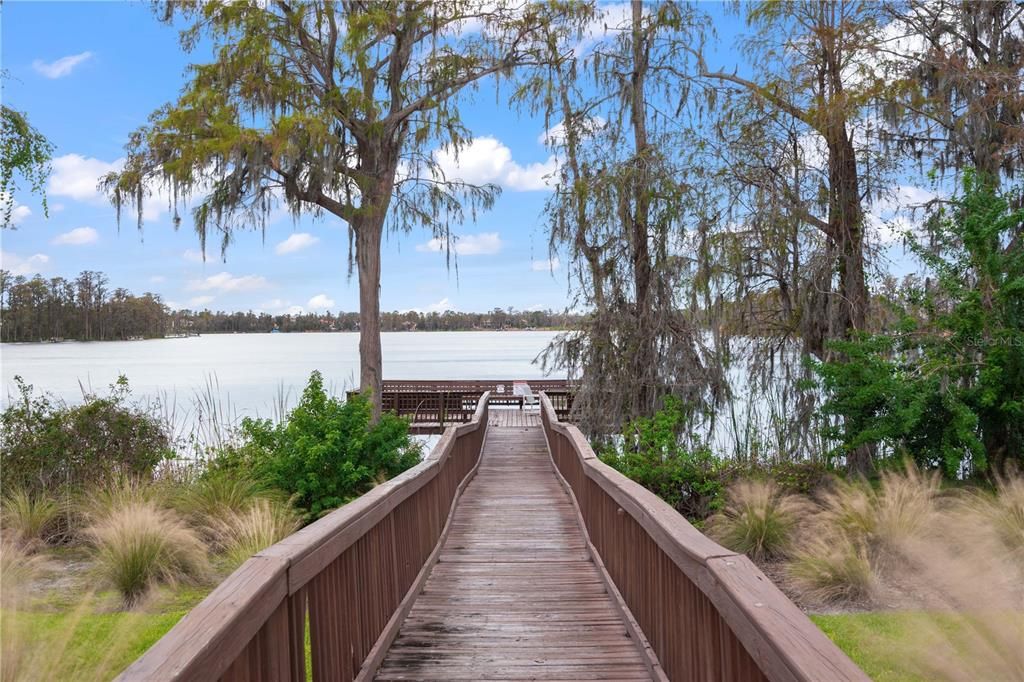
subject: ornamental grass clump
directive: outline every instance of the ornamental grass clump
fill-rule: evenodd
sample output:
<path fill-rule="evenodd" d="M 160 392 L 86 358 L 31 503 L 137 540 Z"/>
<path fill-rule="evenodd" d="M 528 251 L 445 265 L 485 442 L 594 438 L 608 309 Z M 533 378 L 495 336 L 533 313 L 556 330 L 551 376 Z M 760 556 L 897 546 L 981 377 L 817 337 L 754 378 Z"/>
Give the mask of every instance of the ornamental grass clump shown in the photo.
<path fill-rule="evenodd" d="M 936 472 L 922 473 L 909 461 L 902 472 L 883 472 L 879 487 L 875 489 L 865 481 L 837 481 L 834 488 L 820 497 L 820 509 L 811 516 L 788 566 L 788 572 L 796 587 L 809 599 L 827 602 L 869 600 L 877 589 L 880 576 L 901 571 L 906 565 L 904 551 L 907 545 L 934 532 L 939 516 L 940 477 Z"/>
<path fill-rule="evenodd" d="M 877 577 L 864 546 L 843 535 L 823 535 L 803 542 L 792 554 L 787 567 L 787 573 L 793 585 L 805 599 L 816 602 L 854 602 L 870 600 L 877 590 Z"/>
<path fill-rule="evenodd" d="M 953 519 L 960 522 L 959 535 L 982 532 L 990 535 L 1020 565 L 1024 565 L 1024 478 L 1017 471 L 1006 475 L 996 476 L 994 492 L 972 491 L 964 493 L 953 507 Z"/>
<path fill-rule="evenodd" d="M 5 538 L 29 551 L 46 544 L 57 534 L 62 508 L 56 500 L 44 493 L 31 493 L 21 487 L 6 493 L 0 503 L 0 527 Z"/>
<path fill-rule="evenodd" d="M 150 505 L 154 507 L 164 508 L 168 506 L 170 490 L 168 486 L 156 483 L 151 480 L 128 476 L 118 476 L 105 485 L 92 487 L 79 495 L 75 507 L 80 520 L 86 525 L 94 525 L 127 508 Z"/>
<path fill-rule="evenodd" d="M 238 566 L 253 555 L 286 537 L 297 530 L 301 524 L 301 518 L 291 506 L 278 500 L 263 498 L 255 498 L 244 511 L 228 511 L 210 519 L 209 530 L 218 548 L 218 552 L 227 564 L 232 567 Z"/>
<path fill-rule="evenodd" d="M 207 573 L 209 568 L 206 547 L 196 532 L 183 522 L 175 512 L 158 506 L 151 501 L 131 503 L 111 511 L 99 521 L 86 529 L 85 533 L 95 550 L 96 563 L 99 574 L 119 592 L 126 606 L 133 606 L 154 584 L 201 580 Z"/>
<path fill-rule="evenodd" d="M 240 471 L 228 471 L 212 470 L 186 485 L 180 487 L 174 492 L 171 501 L 174 507 L 196 523 L 203 524 L 213 517 L 219 517 L 231 513 L 239 514 L 248 510 L 257 498 L 266 498 L 279 499 L 280 495 L 269 489 L 267 485 Z"/>
<path fill-rule="evenodd" d="M 708 534 L 729 549 L 746 554 L 756 561 L 783 557 L 790 550 L 798 521 L 809 505 L 797 496 L 784 494 L 773 481 L 741 481 L 728 488 L 726 505 L 723 510 L 709 519 L 707 525 Z"/>

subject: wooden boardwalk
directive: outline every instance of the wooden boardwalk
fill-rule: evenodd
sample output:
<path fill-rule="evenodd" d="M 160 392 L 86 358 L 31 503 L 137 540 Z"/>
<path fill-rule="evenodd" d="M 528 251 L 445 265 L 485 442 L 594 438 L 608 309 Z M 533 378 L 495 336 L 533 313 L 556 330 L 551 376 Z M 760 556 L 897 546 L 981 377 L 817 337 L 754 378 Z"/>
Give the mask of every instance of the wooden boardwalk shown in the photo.
<path fill-rule="evenodd" d="M 501 408 L 495 407 L 490 410 L 489 419 L 489 423 L 491 427 L 507 428 L 517 428 L 536 427 L 539 431 L 541 424 L 540 417 L 540 413 L 538 409 L 532 409 L 528 407 L 524 409 L 512 408 Z M 543 445 L 543 436 L 540 437 Z"/>
<path fill-rule="evenodd" d="M 629 633 L 588 552 L 572 504 L 553 472 L 542 430 L 538 427 L 490 426 L 478 472 L 457 505 L 450 530 L 438 560 L 377 673 L 378 680 L 626 680 L 651 679 L 639 647 Z"/>

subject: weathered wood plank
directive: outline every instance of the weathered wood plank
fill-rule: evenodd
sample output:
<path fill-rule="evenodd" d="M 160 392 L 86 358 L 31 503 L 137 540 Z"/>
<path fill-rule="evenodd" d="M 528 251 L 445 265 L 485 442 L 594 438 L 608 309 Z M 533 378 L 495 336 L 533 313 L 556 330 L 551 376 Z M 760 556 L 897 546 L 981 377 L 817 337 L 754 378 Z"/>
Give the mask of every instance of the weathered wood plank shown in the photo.
<path fill-rule="evenodd" d="M 651 679 L 639 649 L 610 598 L 587 549 L 569 499 L 552 471 L 543 435 L 538 427 L 495 427 L 494 417 L 477 475 L 467 487 L 452 518 L 450 531 L 437 562 L 376 675 L 381 680 L 613 679 L 618 680 Z"/>

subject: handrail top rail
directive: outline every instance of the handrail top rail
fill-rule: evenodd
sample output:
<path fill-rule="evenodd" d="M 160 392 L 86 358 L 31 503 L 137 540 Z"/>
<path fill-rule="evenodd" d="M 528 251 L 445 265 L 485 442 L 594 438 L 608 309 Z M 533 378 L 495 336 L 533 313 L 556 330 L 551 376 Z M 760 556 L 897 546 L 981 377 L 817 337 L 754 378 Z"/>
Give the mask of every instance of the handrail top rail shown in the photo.
<path fill-rule="evenodd" d="M 540 397 L 544 421 L 570 441 L 586 476 L 593 481 L 642 527 L 659 547 L 713 603 L 721 616 L 754 657 L 762 664 L 764 673 L 772 680 L 869 680 L 866 674 L 857 666 L 790 600 L 763 573 L 748 557 L 723 547 L 700 532 L 661 498 L 600 460 L 578 427 L 559 421 L 549 397 L 542 391 Z"/>

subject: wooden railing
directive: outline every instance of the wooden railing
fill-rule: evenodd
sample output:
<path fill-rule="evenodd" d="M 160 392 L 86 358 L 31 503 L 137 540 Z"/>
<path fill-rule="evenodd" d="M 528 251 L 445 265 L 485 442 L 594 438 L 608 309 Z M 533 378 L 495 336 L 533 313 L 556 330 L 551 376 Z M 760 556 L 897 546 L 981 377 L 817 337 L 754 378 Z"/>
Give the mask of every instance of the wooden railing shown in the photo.
<path fill-rule="evenodd" d="M 201 680 L 299 682 L 306 679 L 307 621 L 313 680 L 342 681 L 367 678 L 376 669 L 437 556 L 452 509 L 479 460 L 488 422 L 487 393 L 481 397 L 471 423 L 450 427 L 424 462 L 249 559 L 120 676 L 119 680 Z"/>
<path fill-rule="evenodd" d="M 382 388 L 382 409 L 411 419 L 414 431 L 420 433 L 440 433 L 449 425 L 468 422 L 473 415 L 481 395 L 486 391 L 490 392 L 489 404 L 493 406 L 510 406 L 523 408 L 526 403 L 523 396 L 514 393 L 515 380 L 384 380 Z M 533 379 L 525 380 L 534 392 L 547 391 L 560 419 L 568 419 L 572 406 L 571 383 L 564 379 Z M 348 391 L 347 396 L 357 395 L 358 391 Z"/>
<path fill-rule="evenodd" d="M 746 557 L 727 550 L 700 533 L 660 498 L 598 460 L 582 433 L 576 427 L 559 422 L 548 397 L 542 394 L 541 419 L 554 464 L 573 495 L 589 540 L 608 574 L 670 680 L 788 681 L 867 680 L 867 676 L 844 654 Z"/>

